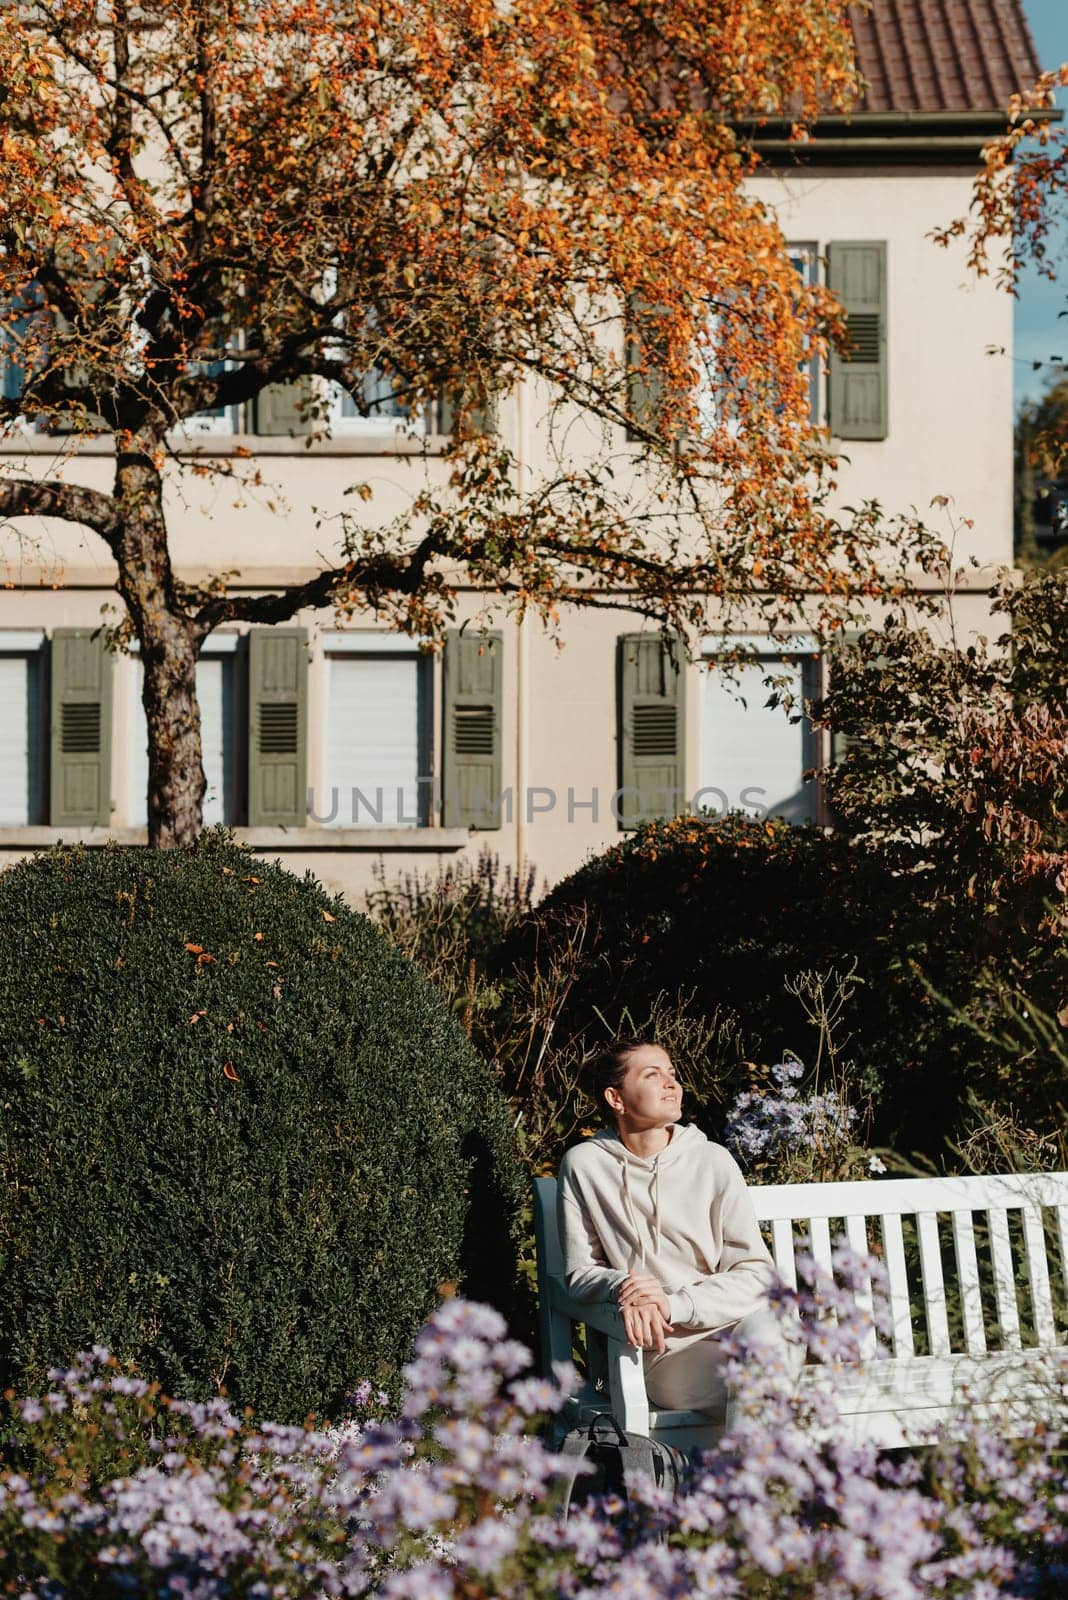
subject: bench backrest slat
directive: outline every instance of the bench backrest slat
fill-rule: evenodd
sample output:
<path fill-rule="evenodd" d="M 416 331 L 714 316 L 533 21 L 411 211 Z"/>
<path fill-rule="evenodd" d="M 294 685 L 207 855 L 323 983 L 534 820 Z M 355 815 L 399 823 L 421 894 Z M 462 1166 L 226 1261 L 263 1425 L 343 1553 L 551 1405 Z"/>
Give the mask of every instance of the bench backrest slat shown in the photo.
<path fill-rule="evenodd" d="M 556 1198 L 557 1182 L 555 1177 L 536 1177 L 534 1181 L 535 1199 L 535 1235 L 540 1267 L 554 1277 L 564 1272 L 563 1254 L 558 1232 L 556 1213 Z"/>
<path fill-rule="evenodd" d="M 831 1238 L 829 1220 L 823 1216 L 808 1217 L 811 1253 L 818 1266 L 829 1274 L 833 1271 Z"/>
<path fill-rule="evenodd" d="M 910 1300 L 901 1216 L 896 1211 L 881 1216 L 884 1258 L 888 1282 L 893 1352 L 896 1359 L 905 1359 L 914 1355 L 914 1341 L 910 1308 Z"/>
<path fill-rule="evenodd" d="M 968 1210 L 957 1210 L 952 1213 L 953 1238 L 966 1348 L 969 1355 L 980 1356 L 987 1352 L 981 1293 L 981 1289 L 972 1212 Z"/>
<path fill-rule="evenodd" d="M 949 1356 L 951 1351 L 940 1243 L 936 1213 L 929 1211 L 922 1211 L 917 1214 L 917 1228 L 924 1302 L 930 1353 L 939 1357 Z"/>
<path fill-rule="evenodd" d="M 772 1252 L 778 1273 L 784 1282 L 796 1289 L 798 1285 L 798 1278 L 794 1247 L 794 1236 L 792 1223 L 789 1219 L 777 1218 L 771 1222 L 772 1242 Z"/>
<path fill-rule="evenodd" d="M 866 1256 L 869 1251 L 869 1244 L 866 1217 L 854 1214 L 844 1218 L 846 1236 L 849 1246 L 857 1255 Z M 857 1308 L 871 1316 L 874 1309 L 873 1291 L 870 1278 L 865 1275 L 854 1296 Z M 859 1352 L 863 1360 L 876 1357 L 877 1337 L 873 1321 L 861 1337 Z"/>
<path fill-rule="evenodd" d="M 1040 1347 L 1053 1347 L 1056 1342 L 1056 1330 L 1046 1256 L 1045 1232 L 1041 1213 L 1027 1206 L 1023 1211 L 1023 1224 L 1026 1256 L 1035 1332 Z"/>
<path fill-rule="evenodd" d="M 998 1320 L 1005 1345 L 1010 1350 L 1021 1350 L 1022 1344 L 1007 1213 L 1004 1209 L 991 1207 L 988 1213 L 989 1223 L 989 1234 Z"/>

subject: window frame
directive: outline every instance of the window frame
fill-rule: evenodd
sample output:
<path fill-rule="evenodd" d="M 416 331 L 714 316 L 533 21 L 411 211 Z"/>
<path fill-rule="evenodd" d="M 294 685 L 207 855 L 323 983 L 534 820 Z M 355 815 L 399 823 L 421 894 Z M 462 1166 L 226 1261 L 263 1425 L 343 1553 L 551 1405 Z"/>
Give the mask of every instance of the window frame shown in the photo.
<path fill-rule="evenodd" d="M 824 658 L 815 635 L 798 633 L 782 641 L 755 634 L 708 634 L 701 637 L 699 658 L 702 674 L 711 670 L 708 665 L 732 650 L 743 648 L 749 653 L 738 665 L 770 665 L 775 662 L 799 664 L 800 670 L 801 725 L 801 790 L 808 788 L 811 798 L 805 816 L 791 826 L 808 824 L 821 825 L 823 821 L 823 801 L 821 787 L 815 777 L 806 781 L 802 774 L 824 766 L 823 740 L 804 708 L 804 702 L 818 697 L 823 687 Z M 701 768 L 704 754 L 704 685 L 702 681 L 698 715 L 698 791 L 717 786 L 705 783 Z M 779 814 L 767 811 L 761 821 Z"/>
<path fill-rule="evenodd" d="M 806 286 L 818 286 L 821 281 L 821 264 L 820 247 L 817 241 L 787 241 L 786 248 L 788 257 L 799 271 Z M 825 400 L 823 376 L 819 356 L 815 352 L 808 357 L 809 377 L 810 413 L 812 424 L 818 425 L 825 420 L 822 409 Z"/>
<path fill-rule="evenodd" d="M 50 718 L 49 641 L 46 629 L 37 629 L 0 629 L 0 659 L 16 658 L 27 662 L 27 689 L 30 669 L 35 668 L 38 674 L 36 723 L 31 723 L 29 695 L 26 706 L 27 746 L 27 816 L 25 821 L 17 822 L 0 820 L 0 830 L 48 826 L 49 799 L 51 776 L 49 728 Z"/>
<path fill-rule="evenodd" d="M 245 432 L 245 408 L 241 403 L 217 408 L 223 413 L 220 417 L 212 415 L 211 411 L 199 412 L 181 420 L 178 431 L 190 438 L 221 437 L 239 436 Z M 219 373 L 214 374 L 209 371 L 208 375 L 213 376 L 238 369 L 239 363 L 230 357 L 221 361 L 199 364 L 208 368 L 215 367 L 220 369 Z"/>

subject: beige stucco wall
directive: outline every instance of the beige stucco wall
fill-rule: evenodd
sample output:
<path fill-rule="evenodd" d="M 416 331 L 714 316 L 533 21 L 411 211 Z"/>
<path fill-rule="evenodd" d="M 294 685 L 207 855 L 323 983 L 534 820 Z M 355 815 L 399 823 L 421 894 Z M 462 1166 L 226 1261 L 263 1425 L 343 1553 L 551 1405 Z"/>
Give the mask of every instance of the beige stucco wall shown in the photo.
<path fill-rule="evenodd" d="M 967 268 L 965 245 L 958 240 L 945 249 L 932 243 L 932 231 L 967 213 L 971 195 L 970 175 L 926 171 L 856 174 L 809 168 L 764 175 L 753 183 L 754 192 L 775 209 L 788 241 L 825 246 L 835 240 L 887 240 L 888 288 L 889 432 L 885 441 L 839 443 L 843 459 L 838 498 L 840 507 L 875 498 L 889 515 L 915 509 L 948 537 L 951 517 L 958 525 L 956 555 L 996 564 L 1012 562 L 1013 299 L 990 278 L 978 279 Z M 943 494 L 954 500 L 948 513 L 931 507 L 932 498 Z"/>
<path fill-rule="evenodd" d="M 877 498 L 889 514 L 915 507 L 949 532 L 947 513 L 928 510 L 934 495 L 953 496 L 958 560 L 978 559 L 954 608 L 959 635 L 988 630 L 988 570 L 1012 560 L 1011 298 L 968 277 L 961 250 L 936 250 L 928 234 L 967 207 L 968 177 L 926 172 L 854 175 L 809 169 L 761 177 L 753 186 L 779 210 L 788 240 L 824 246 L 833 239 L 887 239 L 889 276 L 890 426 L 886 441 L 849 444 L 837 490 L 842 506 Z M 488 846 L 508 865 L 534 866 L 539 882 L 555 880 L 621 836 L 609 805 L 617 783 L 616 640 L 641 625 L 623 610 L 565 615 L 560 629 L 563 650 L 532 621 L 520 628 L 501 613 L 493 621 L 504 630 L 503 784 L 518 798 L 500 830 L 471 835 L 434 828 L 245 834 L 255 846 L 358 900 L 371 885 L 377 861 L 391 877 L 413 870 L 424 873 Z M 439 456 L 391 453 L 374 440 L 337 439 L 307 451 L 302 442 L 249 440 L 263 483 L 255 486 L 171 470 L 168 493 L 175 565 L 186 576 L 237 569 L 241 587 L 260 588 L 306 575 L 338 549 L 337 514 L 363 506 L 345 490 L 361 481 L 372 486 L 368 514 L 384 520 L 403 512 L 417 491 L 443 478 Z M 51 523 L 5 543 L 7 589 L 0 590 L 0 630 L 99 625 L 103 607 L 116 607 L 108 555 L 98 537 Z M 110 487 L 111 465 L 102 445 L 84 446 L 72 461 L 58 463 L 55 442 L 40 440 L 28 451 L 8 444 L 2 459 L 46 476 L 57 471 L 101 489 Z M 133 839 L 125 812 L 127 754 L 137 729 L 136 676 L 128 663 L 118 671 L 112 790 L 118 836 Z M 298 618 L 312 633 L 309 785 L 321 783 L 322 717 L 315 714 L 322 630 L 338 625 L 329 615 Z M 500 424 L 535 465 L 540 453 L 536 396 L 530 392 L 501 405 Z M 687 790 L 699 784 L 699 667 L 693 666 L 688 693 Z M 48 829 L 0 830 L 0 866 L 53 837 Z M 204 441 L 205 458 L 234 464 L 233 441 Z M 440 771 L 440 662 L 435 670 L 434 763 Z M 464 595 L 462 617 L 484 609 L 485 597 Z"/>
<path fill-rule="evenodd" d="M 537 624 L 497 617 L 505 637 L 502 734 L 503 788 L 513 796 L 499 829 L 480 832 L 431 828 L 390 829 L 310 826 L 307 830 L 237 830 L 240 838 L 299 873 L 310 869 L 329 887 L 359 902 L 375 882 L 376 870 L 394 878 L 413 872 L 430 876 L 462 855 L 474 861 L 486 847 L 505 865 L 533 871 L 540 891 L 622 836 L 611 806 L 619 780 L 615 689 L 618 636 L 641 630 L 633 615 L 619 609 L 566 618 L 562 650 Z M 107 830 L 66 831 L 62 836 L 99 844 L 110 835 L 132 843 L 145 835 L 128 827 L 126 765 L 132 740 L 139 736 L 137 684 L 132 662 L 117 664 L 112 776 L 114 826 Z M 95 625 L 109 596 L 106 589 L 0 594 L 0 629 Z M 299 619 L 311 634 L 309 784 L 315 791 L 315 811 L 326 816 L 331 803 L 322 786 L 321 720 L 314 713 L 322 664 L 322 633 L 332 619 L 307 614 Z M 700 787 L 700 663 L 687 669 L 686 791 L 691 798 Z M 0 867 L 61 836 L 46 827 L 22 831 L 0 828 Z M 982 591 L 958 594 L 953 611 L 960 637 L 987 628 L 988 600 Z M 433 770 L 440 774 L 440 663 L 436 664 Z M 469 596 L 464 609 L 471 614 L 482 600 Z M 342 796 L 338 820 L 351 822 Z"/>

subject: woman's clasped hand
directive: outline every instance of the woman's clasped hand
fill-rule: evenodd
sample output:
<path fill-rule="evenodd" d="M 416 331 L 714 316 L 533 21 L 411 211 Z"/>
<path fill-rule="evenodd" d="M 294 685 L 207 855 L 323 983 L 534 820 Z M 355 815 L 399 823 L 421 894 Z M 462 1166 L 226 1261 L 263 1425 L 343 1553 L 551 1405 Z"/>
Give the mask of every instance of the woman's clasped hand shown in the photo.
<path fill-rule="evenodd" d="M 628 1342 L 637 1348 L 664 1352 L 666 1338 L 672 1331 L 668 1298 L 659 1280 L 651 1274 L 641 1271 L 631 1271 L 620 1285 L 618 1293 L 620 1309 Z"/>

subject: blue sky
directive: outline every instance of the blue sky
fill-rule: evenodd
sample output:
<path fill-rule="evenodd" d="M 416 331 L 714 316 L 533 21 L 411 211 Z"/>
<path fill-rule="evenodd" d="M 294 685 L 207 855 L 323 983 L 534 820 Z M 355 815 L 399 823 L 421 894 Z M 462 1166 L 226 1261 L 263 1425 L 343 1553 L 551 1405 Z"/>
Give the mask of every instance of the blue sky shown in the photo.
<path fill-rule="evenodd" d="M 1017 401 L 1040 394 L 1056 369 L 1050 365 L 1050 356 L 1060 354 L 1068 368 L 1068 317 L 1058 317 L 1058 313 L 1068 310 L 1068 228 L 1064 228 L 1060 250 L 1056 252 L 1061 268 L 1057 282 L 1051 282 L 1030 271 L 1021 280 L 1015 327 L 1015 384 Z M 1024 6 L 1043 68 L 1051 68 L 1068 59 L 1068 0 L 1024 0 Z M 1068 92 L 1061 91 L 1059 102 L 1068 120 Z M 1032 367 L 1035 361 L 1044 363 L 1038 372 Z"/>

